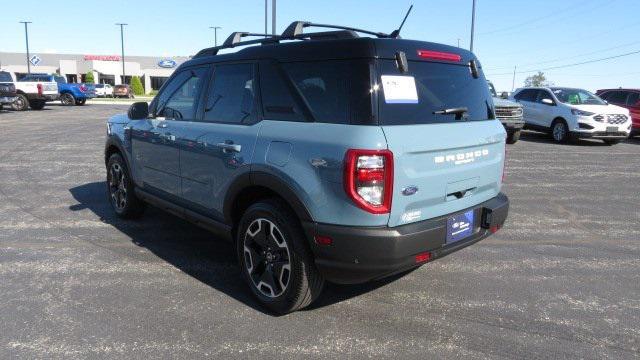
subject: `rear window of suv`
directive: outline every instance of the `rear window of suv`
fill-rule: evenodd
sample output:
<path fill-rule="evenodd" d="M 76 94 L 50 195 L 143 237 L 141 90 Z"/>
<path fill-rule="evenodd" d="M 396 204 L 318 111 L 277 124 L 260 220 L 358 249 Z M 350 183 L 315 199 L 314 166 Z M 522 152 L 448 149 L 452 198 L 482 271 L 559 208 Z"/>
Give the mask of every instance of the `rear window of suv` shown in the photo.
<path fill-rule="evenodd" d="M 0 72 L 0 82 L 11 82 L 13 81 L 11 75 L 7 72 Z"/>
<path fill-rule="evenodd" d="M 482 73 L 477 79 L 472 76 L 469 66 L 465 65 L 417 61 L 409 61 L 408 72 L 401 74 L 394 60 L 381 60 L 379 66 L 379 79 L 378 96 L 380 123 L 384 125 L 396 125 L 446 123 L 465 121 L 475 121 L 493 119 L 493 103 L 486 81 Z M 467 112 L 464 116 L 464 120 L 456 120 L 455 114 L 434 114 L 434 112 L 463 107 L 467 108 Z M 384 89 L 385 83 L 382 79 L 399 79 L 401 84 L 396 89 L 396 94 L 391 94 L 390 89 Z M 413 81 L 405 77 L 413 77 Z M 415 91 L 412 90 L 415 81 Z"/>

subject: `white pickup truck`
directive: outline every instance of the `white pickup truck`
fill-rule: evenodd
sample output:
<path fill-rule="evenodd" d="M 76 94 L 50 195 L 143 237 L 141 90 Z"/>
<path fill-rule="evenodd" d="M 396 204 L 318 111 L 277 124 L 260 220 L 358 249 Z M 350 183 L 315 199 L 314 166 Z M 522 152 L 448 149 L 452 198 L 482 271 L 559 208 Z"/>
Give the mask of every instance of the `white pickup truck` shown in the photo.
<path fill-rule="evenodd" d="M 18 111 L 27 110 L 29 107 L 34 110 L 39 110 L 43 109 L 47 101 L 57 100 L 59 97 L 57 84 L 56 82 L 16 81 L 15 74 L 10 73 L 16 89 L 16 97 L 12 105 L 12 109 Z"/>

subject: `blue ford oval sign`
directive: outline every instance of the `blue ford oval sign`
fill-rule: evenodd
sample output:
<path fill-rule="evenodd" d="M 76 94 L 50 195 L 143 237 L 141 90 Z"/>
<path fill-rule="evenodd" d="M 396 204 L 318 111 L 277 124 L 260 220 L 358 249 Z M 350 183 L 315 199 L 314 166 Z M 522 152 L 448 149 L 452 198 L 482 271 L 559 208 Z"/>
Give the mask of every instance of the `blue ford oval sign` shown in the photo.
<path fill-rule="evenodd" d="M 158 62 L 158 66 L 164 68 L 172 68 L 176 66 L 177 64 L 174 60 L 168 59 L 163 59 Z"/>

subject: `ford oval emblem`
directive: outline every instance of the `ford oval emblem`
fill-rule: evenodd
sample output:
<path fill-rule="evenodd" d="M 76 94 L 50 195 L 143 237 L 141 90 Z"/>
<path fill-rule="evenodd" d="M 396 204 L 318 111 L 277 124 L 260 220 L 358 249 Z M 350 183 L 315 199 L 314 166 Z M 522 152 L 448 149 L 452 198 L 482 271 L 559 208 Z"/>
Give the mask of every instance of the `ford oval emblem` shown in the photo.
<path fill-rule="evenodd" d="M 418 187 L 414 186 L 407 186 L 409 187 L 405 187 L 402 191 L 402 194 L 406 196 L 414 195 L 418 190 Z"/>
<path fill-rule="evenodd" d="M 163 59 L 158 62 L 158 66 L 164 68 L 174 68 L 177 64 L 174 60 L 168 59 Z"/>

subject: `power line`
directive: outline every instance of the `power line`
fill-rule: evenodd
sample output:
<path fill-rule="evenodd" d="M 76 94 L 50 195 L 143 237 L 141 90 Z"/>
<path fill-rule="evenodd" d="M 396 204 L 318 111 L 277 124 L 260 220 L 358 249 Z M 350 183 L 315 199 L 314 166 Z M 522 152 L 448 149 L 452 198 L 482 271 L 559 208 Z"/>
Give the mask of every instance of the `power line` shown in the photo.
<path fill-rule="evenodd" d="M 497 33 L 502 32 L 513 29 L 523 27 L 521 26 L 527 25 L 543 20 L 547 19 L 561 13 L 571 10 L 575 10 L 575 5 L 558 10 L 543 16 L 539 17 L 517 24 L 497 29 L 485 32 L 482 32 L 478 35 L 484 35 Z"/>
<path fill-rule="evenodd" d="M 556 66 L 544 68 L 533 70 L 521 71 L 515 72 L 518 74 L 533 73 L 531 72 L 545 71 L 558 69 L 576 66 L 588 64 L 603 61 L 624 57 L 632 55 L 639 54 L 640 50 L 635 51 L 608 57 L 596 59 L 575 63 Z M 489 76 L 510 75 L 513 73 L 511 72 L 507 73 L 489 74 Z"/>

